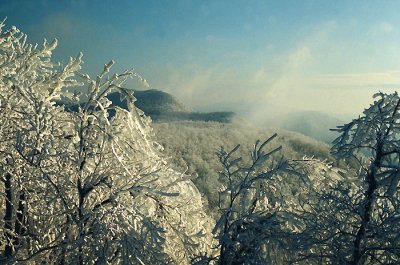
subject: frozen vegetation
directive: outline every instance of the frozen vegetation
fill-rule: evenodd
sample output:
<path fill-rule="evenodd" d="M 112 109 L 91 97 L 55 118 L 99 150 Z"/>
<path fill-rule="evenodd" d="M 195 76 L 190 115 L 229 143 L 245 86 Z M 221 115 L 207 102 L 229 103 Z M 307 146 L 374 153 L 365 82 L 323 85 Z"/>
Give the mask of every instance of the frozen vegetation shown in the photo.
<path fill-rule="evenodd" d="M 399 137 L 400 99 L 398 94 L 377 93 L 374 101 L 361 116 L 337 128 L 338 137 L 332 147 L 299 134 L 282 130 L 256 128 L 239 119 L 229 123 L 199 121 L 186 121 L 153 123 L 135 104 L 135 91 L 124 87 L 125 80 L 132 77 L 147 83 L 137 72 L 112 73 L 112 61 L 104 66 L 103 72 L 94 78 L 81 72 L 82 54 L 70 59 L 64 66 L 51 61 L 52 52 L 57 46 L 57 40 L 31 45 L 26 36 L 16 28 L 4 29 L 4 21 L 0 26 L 0 169 L 1 178 L 0 217 L 0 264 L 298 264 L 400 264 L 400 141 Z M 181 105 L 179 109 L 158 109 L 159 113 L 192 113 Z M 111 104 L 116 92 L 121 104 Z"/>
<path fill-rule="evenodd" d="M 164 152 L 171 166 L 182 172 L 185 172 L 193 177 L 193 181 L 201 192 L 205 195 L 205 199 L 213 216 L 217 213 L 216 212 L 219 191 L 222 186 L 219 175 L 222 166 L 216 157 L 218 146 L 223 146 L 227 148 L 233 148 L 238 143 L 242 144 L 238 154 L 248 162 L 250 159 L 249 155 L 253 146 L 257 139 L 264 139 L 276 132 L 280 136 L 274 141 L 276 146 L 282 146 L 281 154 L 290 159 L 297 160 L 301 160 L 304 156 L 311 157 L 322 160 L 334 161 L 334 157 L 330 153 L 328 145 L 300 134 L 279 129 L 275 129 L 258 128 L 246 123 L 238 122 L 232 123 L 204 122 L 182 121 L 184 122 L 160 123 L 153 123 L 156 139 L 164 148 Z"/>

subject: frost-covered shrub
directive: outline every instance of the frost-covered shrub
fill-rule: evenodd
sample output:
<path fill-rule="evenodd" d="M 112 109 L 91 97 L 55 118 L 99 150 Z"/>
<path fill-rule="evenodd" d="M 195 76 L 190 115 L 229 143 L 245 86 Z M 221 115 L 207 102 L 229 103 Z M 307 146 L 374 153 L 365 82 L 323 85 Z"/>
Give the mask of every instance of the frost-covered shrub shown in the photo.
<path fill-rule="evenodd" d="M 3 180 L 1 202 L 0 262 L 16 263 L 26 261 L 35 264 L 49 263 L 66 264 L 100 264 L 187 263 L 191 255 L 205 251 L 210 240 L 203 236 L 209 229 L 208 218 L 203 214 L 200 193 L 185 175 L 169 169 L 159 152 L 161 147 L 151 137 L 150 119 L 134 106 L 135 99 L 131 90 L 122 87 L 127 78 L 135 77 L 144 81 L 137 73 L 129 71 L 120 74 L 108 75 L 113 62 L 104 66 L 104 71 L 93 80 L 88 74 L 79 73 L 82 55 L 70 59 L 64 66 L 51 62 L 51 55 L 57 44 L 56 40 L 48 44 L 45 40 L 41 46 L 28 44 L 26 35 L 13 27 L 0 33 L 0 173 Z M 128 110 L 112 106 L 106 95 L 117 89 L 128 105 Z M 69 112 L 55 102 L 61 98 L 77 106 L 83 96 L 87 101 L 75 112 Z M 79 92 L 69 93 L 66 89 L 70 87 Z M 111 108 L 116 115 L 112 118 L 108 115 Z"/>

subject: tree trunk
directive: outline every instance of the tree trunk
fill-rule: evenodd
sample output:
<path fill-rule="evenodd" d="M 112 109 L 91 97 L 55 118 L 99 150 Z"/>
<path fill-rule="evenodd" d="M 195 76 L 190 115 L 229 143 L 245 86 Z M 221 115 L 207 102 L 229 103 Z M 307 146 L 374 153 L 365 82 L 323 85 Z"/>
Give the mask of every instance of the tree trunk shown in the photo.
<path fill-rule="evenodd" d="M 365 196 L 363 211 L 361 217 L 361 224 L 357 232 L 356 237 L 353 244 L 354 248 L 353 249 L 352 259 L 350 263 L 352 265 L 360 265 L 362 264 L 364 248 L 362 246 L 362 242 L 366 236 L 366 227 L 370 221 L 373 209 L 373 205 L 375 201 L 375 197 L 374 194 L 378 186 L 377 182 L 375 178 L 377 171 L 381 164 L 382 158 L 382 144 L 378 143 L 377 148 L 375 159 L 371 165 L 367 173 L 366 180 L 368 187 Z"/>
<path fill-rule="evenodd" d="M 5 257 L 10 258 L 13 254 L 13 244 L 12 246 L 13 239 L 12 235 L 10 232 L 13 228 L 13 222 L 12 224 L 13 214 L 13 205 L 12 184 L 11 174 L 7 173 L 5 176 L 4 182 L 5 190 L 5 209 L 4 224 L 4 228 L 6 240 L 5 251 L 4 253 Z"/>
<path fill-rule="evenodd" d="M 85 235 L 84 230 L 83 213 L 82 209 L 85 196 L 79 181 L 78 189 L 79 191 L 79 206 L 78 210 L 79 230 L 79 245 L 78 249 L 79 255 L 79 264 L 82 265 L 84 264 L 83 257 L 83 244 Z"/>
<path fill-rule="evenodd" d="M 18 210 L 17 211 L 14 232 L 15 230 L 15 237 L 14 244 L 15 246 L 19 244 L 20 243 L 19 238 L 25 234 L 27 230 L 27 217 L 25 192 L 21 191 L 19 198 Z"/>
<path fill-rule="evenodd" d="M 79 178 L 78 181 L 78 188 L 79 200 L 78 209 L 79 229 L 79 249 L 78 247 L 79 255 L 79 264 L 82 265 L 84 264 L 84 258 L 83 247 L 86 235 L 86 231 L 85 230 L 86 226 L 86 222 L 84 214 L 84 203 L 88 194 L 92 191 L 92 187 L 88 188 L 84 187 L 84 186 Z"/>

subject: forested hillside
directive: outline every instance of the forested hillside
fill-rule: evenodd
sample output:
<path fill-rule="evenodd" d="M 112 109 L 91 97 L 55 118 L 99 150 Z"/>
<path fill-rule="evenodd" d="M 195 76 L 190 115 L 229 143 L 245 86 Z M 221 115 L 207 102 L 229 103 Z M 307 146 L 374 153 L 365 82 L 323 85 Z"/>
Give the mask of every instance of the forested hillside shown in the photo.
<path fill-rule="evenodd" d="M 204 193 L 209 203 L 209 207 L 215 213 L 217 205 L 218 193 L 222 185 L 219 179 L 219 173 L 222 169 L 222 165 L 217 158 L 217 152 L 221 146 L 231 149 L 239 143 L 241 144 L 241 148 L 238 154 L 249 161 L 251 151 L 256 140 L 264 139 L 277 132 L 278 136 L 274 144 L 277 146 L 282 146 L 282 155 L 290 159 L 300 160 L 304 157 L 314 158 L 334 162 L 334 158 L 330 153 L 329 146 L 326 144 L 300 134 L 276 128 L 258 128 L 242 122 L 227 123 L 209 122 L 172 122 L 170 123 L 153 123 L 154 132 L 157 140 L 164 148 L 164 152 L 171 166 L 182 172 L 184 171 L 193 176 L 193 181 L 202 193 Z"/>

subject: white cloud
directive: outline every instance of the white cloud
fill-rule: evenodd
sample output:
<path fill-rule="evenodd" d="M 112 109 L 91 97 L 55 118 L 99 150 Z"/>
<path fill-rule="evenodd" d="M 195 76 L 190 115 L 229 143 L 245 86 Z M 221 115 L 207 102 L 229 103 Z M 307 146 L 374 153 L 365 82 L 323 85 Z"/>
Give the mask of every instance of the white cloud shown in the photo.
<path fill-rule="evenodd" d="M 293 53 L 289 54 L 286 66 L 285 67 L 286 72 L 296 73 L 300 74 L 305 71 L 305 66 L 309 66 L 314 63 L 314 58 L 309 47 L 305 46 L 302 46 L 294 51 Z"/>
<path fill-rule="evenodd" d="M 370 30 L 370 34 L 373 36 L 376 36 L 384 34 L 389 34 L 393 32 L 394 28 L 394 26 L 390 23 L 386 21 L 380 21 L 372 26 Z"/>
<path fill-rule="evenodd" d="M 168 70 L 168 78 L 167 82 L 163 87 L 166 91 L 178 96 L 180 98 L 186 103 L 197 109 L 203 110 L 221 103 L 227 105 L 227 103 L 238 97 L 238 93 L 237 89 L 240 81 L 234 71 L 221 65 L 216 65 L 209 67 L 204 67 L 196 65 L 185 65 L 180 67 L 170 66 Z"/>
<path fill-rule="evenodd" d="M 302 42 L 298 42 L 298 46 L 285 56 L 280 56 L 278 70 L 263 66 L 254 72 L 252 80 L 257 83 L 262 96 L 256 98 L 257 103 L 252 109 L 252 117 L 256 120 L 262 119 L 266 115 L 274 115 L 281 113 L 302 110 L 312 110 L 339 115 L 353 115 L 360 114 L 364 107 L 367 107 L 372 100 L 372 95 L 379 90 L 393 91 L 400 86 L 400 71 L 364 72 L 359 72 L 355 69 L 353 74 L 329 73 L 330 63 L 346 65 L 351 58 L 344 56 L 337 58 L 329 54 L 330 49 L 335 51 L 337 43 L 331 41 L 336 38 L 337 23 L 333 21 L 321 25 L 313 30 Z M 390 26 L 386 25 L 386 31 Z"/>
<path fill-rule="evenodd" d="M 268 116 L 294 111 L 309 110 L 319 111 L 335 115 L 357 115 L 372 102 L 372 95 L 379 90 L 392 91 L 400 86 L 400 71 L 363 72 L 355 68 L 346 69 L 345 73 L 352 69 L 353 74 L 341 73 L 337 66 L 351 64 L 349 53 L 340 54 L 349 47 L 336 47 L 342 43 L 337 39 L 338 27 L 336 21 L 329 21 L 316 27 L 308 28 L 304 38 L 296 43 L 296 47 L 286 54 L 277 54 L 272 58 L 267 59 L 251 72 L 250 69 L 244 69 L 241 73 L 241 65 L 228 66 L 224 65 L 213 65 L 208 67 L 195 65 L 170 68 L 169 81 L 166 86 L 166 90 L 176 95 L 195 108 L 202 110 L 209 108 L 215 110 L 232 109 L 251 116 L 255 120 L 261 120 Z M 331 72 L 332 68 L 336 72 Z"/>
<path fill-rule="evenodd" d="M 380 25 L 381 30 L 386 33 L 388 33 L 392 32 L 394 28 L 393 25 L 387 22 L 381 22 Z"/>

